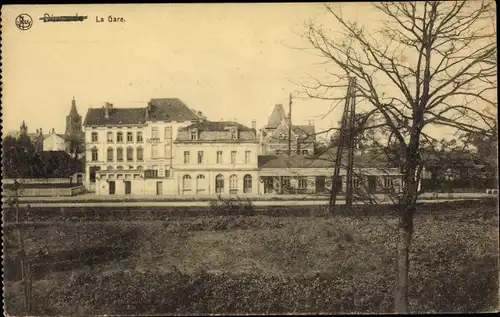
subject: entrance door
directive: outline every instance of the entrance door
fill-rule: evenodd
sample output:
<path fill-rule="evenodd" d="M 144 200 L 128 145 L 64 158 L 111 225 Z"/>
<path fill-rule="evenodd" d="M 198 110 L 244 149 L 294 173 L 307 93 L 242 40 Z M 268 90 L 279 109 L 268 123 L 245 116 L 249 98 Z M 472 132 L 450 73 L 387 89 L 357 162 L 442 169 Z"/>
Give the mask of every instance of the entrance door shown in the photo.
<path fill-rule="evenodd" d="M 273 183 L 273 178 L 271 177 L 263 177 L 264 181 L 264 193 L 273 193 L 274 188 Z"/>
<path fill-rule="evenodd" d="M 368 189 L 370 193 L 372 193 L 376 192 L 376 187 L 377 180 L 376 176 L 369 176 L 368 179 Z"/>
<path fill-rule="evenodd" d="M 323 193 L 325 192 L 325 188 L 326 178 L 323 176 L 317 176 L 316 179 L 316 193 Z"/>
<path fill-rule="evenodd" d="M 158 183 L 157 181 L 156 188 L 156 194 L 158 195 L 162 195 L 163 193 L 163 182 L 159 181 Z"/>
<path fill-rule="evenodd" d="M 109 181 L 109 193 L 110 195 L 114 195 L 115 193 L 115 181 Z"/>
<path fill-rule="evenodd" d="M 126 181 L 124 182 L 125 186 L 125 194 L 127 195 L 131 194 L 131 183 L 130 181 Z"/>

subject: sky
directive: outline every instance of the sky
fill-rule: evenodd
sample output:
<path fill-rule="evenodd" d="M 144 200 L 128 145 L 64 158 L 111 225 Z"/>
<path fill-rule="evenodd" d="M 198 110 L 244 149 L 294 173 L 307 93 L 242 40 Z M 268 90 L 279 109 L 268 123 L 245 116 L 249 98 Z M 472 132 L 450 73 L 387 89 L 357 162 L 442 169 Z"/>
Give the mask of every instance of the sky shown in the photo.
<path fill-rule="evenodd" d="M 31 133 L 40 128 L 47 132 L 53 128 L 60 133 L 64 132 L 66 118 L 74 96 L 80 116 L 85 117 L 88 107 L 102 107 L 105 102 L 112 102 L 116 108 L 144 107 L 151 98 L 179 98 L 189 106 L 203 112 L 211 120 L 235 120 L 250 127 L 252 119 L 257 121 L 257 128 L 265 125 L 274 105 L 280 103 L 288 110 L 288 95 L 297 96 L 300 88 L 295 83 L 318 67 L 319 58 L 292 47 L 303 47 L 307 44 L 300 36 L 305 22 L 311 19 L 325 20 L 328 15 L 321 3 L 291 3 L 287 4 L 266 4 L 104 5 L 3 6 L 2 11 L 3 132 L 18 130 L 21 122 L 25 120 Z M 306 124 L 313 119 L 317 130 L 324 130 L 340 121 L 341 108 L 330 112 L 332 101 L 293 99 L 293 124 Z M 368 13 L 368 3 L 342 4 L 343 15 L 368 23 L 376 23 L 376 17 Z M 61 23 L 44 23 L 38 19 L 46 13 L 52 15 L 72 15 L 89 16 L 84 22 Z M 28 13 L 35 21 L 28 31 L 19 30 L 15 24 L 15 18 L 22 13 Z M 109 15 L 123 18 L 125 22 L 108 23 Z M 95 20 L 101 17 L 106 21 L 99 23 Z"/>

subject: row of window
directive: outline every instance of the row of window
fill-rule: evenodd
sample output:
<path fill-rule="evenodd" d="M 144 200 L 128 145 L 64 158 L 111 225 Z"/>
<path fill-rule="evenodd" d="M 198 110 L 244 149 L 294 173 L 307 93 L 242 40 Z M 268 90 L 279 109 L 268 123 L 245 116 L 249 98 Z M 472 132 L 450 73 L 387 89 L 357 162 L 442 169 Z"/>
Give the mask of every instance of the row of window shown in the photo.
<path fill-rule="evenodd" d="M 238 139 L 238 129 L 236 128 L 231 128 L 230 131 L 230 136 L 231 140 L 235 140 Z M 199 132 L 197 129 L 193 129 L 190 133 L 190 140 L 198 140 L 199 138 Z"/>
<path fill-rule="evenodd" d="M 126 137 L 126 143 L 130 143 L 134 142 L 134 133 L 130 131 L 125 133 L 120 131 L 116 132 L 116 140 L 115 138 L 115 133 L 108 130 L 107 135 L 107 143 L 113 143 L 116 141 L 116 143 L 124 143 L 124 137 Z M 172 127 L 165 127 L 164 132 L 164 136 L 165 140 L 172 140 Z M 151 134 L 151 138 L 155 140 L 159 140 L 159 131 L 157 127 L 152 127 Z M 139 143 L 143 143 L 143 132 L 139 131 L 136 134 L 135 142 Z M 98 132 L 91 132 L 91 142 L 95 143 L 98 142 Z"/>
<path fill-rule="evenodd" d="M 229 194 L 238 194 L 238 176 L 234 174 L 229 177 Z M 195 187 L 197 194 L 201 191 L 206 190 L 207 186 L 205 176 L 201 174 L 196 177 L 196 182 Z M 182 179 L 182 188 L 183 192 L 189 192 L 193 190 L 192 180 L 191 176 L 186 174 Z M 216 193 L 224 193 L 224 177 L 221 173 L 215 177 L 215 189 Z M 243 193 L 252 193 L 252 176 L 248 174 L 243 177 Z"/>
<path fill-rule="evenodd" d="M 151 144 L 151 158 L 159 158 L 159 144 Z M 137 147 L 135 151 L 136 153 L 136 161 L 144 161 L 144 151 L 142 147 Z M 124 161 L 124 149 L 119 146 L 116 150 L 116 161 Z M 126 149 L 126 161 L 134 161 L 134 150 L 131 146 Z M 98 150 L 97 146 L 91 149 L 91 160 L 95 162 L 99 160 Z M 114 161 L 114 155 L 115 149 L 110 147 L 107 150 L 107 161 L 110 162 Z M 164 158 L 171 158 L 171 144 L 164 145 L 164 149 L 165 147 L 164 154 Z"/>
<path fill-rule="evenodd" d="M 184 164 L 190 164 L 191 160 L 191 152 L 189 151 L 184 151 Z M 203 164 L 204 162 L 204 151 L 198 151 L 197 154 L 197 163 L 199 164 Z M 218 164 L 222 164 L 223 162 L 223 151 L 217 151 L 216 154 L 216 163 Z M 230 163 L 232 164 L 236 164 L 236 161 L 237 151 L 231 151 L 230 154 Z M 251 160 L 251 151 L 245 151 L 245 156 L 244 160 L 245 164 L 249 164 Z"/>

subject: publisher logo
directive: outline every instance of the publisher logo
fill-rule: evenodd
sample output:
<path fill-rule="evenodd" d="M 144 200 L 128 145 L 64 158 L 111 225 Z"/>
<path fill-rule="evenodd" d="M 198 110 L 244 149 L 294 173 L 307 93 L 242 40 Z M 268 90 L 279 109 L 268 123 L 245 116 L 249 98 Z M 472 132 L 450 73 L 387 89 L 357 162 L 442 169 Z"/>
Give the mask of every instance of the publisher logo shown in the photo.
<path fill-rule="evenodd" d="M 30 29 L 33 24 L 33 21 L 30 15 L 24 13 L 22 14 L 18 15 L 15 21 L 16 26 L 21 30 L 26 30 Z"/>

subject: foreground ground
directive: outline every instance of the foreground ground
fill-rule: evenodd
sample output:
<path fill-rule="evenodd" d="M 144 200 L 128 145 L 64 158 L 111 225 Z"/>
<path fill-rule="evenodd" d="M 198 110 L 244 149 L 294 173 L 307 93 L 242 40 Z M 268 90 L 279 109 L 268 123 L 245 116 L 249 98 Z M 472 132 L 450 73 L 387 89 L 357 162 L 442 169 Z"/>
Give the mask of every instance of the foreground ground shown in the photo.
<path fill-rule="evenodd" d="M 27 251 L 32 256 L 44 247 L 48 252 L 33 269 L 33 315 L 70 315 L 202 313 L 351 312 L 391 312 L 395 266 L 395 218 L 390 215 L 364 217 L 315 215 L 218 215 L 208 214 L 189 217 L 171 215 L 151 220 L 138 219 L 98 221 L 83 220 L 34 222 L 22 226 Z M 420 312 L 440 311 L 490 311 L 498 308 L 498 217 L 496 204 L 447 205 L 441 212 L 426 213 L 417 217 L 411 260 L 411 310 Z M 22 295 L 14 252 L 17 247 L 12 225 L 4 227 L 5 237 L 5 310 L 10 315 L 22 314 Z"/>

